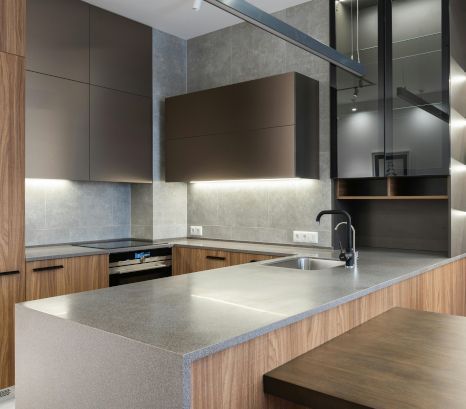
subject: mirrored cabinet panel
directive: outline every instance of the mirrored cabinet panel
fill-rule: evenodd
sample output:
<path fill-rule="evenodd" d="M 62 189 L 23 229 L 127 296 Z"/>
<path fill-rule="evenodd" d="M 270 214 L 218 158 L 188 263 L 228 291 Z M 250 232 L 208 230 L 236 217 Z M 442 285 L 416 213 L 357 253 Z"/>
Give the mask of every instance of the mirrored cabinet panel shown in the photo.
<path fill-rule="evenodd" d="M 383 96 L 380 86 L 379 61 L 378 9 L 379 5 L 377 0 L 362 0 L 358 2 L 354 1 L 340 1 L 335 3 L 335 31 L 336 49 L 350 57 L 361 62 L 368 72 L 362 80 L 340 69 L 335 69 L 336 109 L 336 129 L 338 140 L 337 146 L 338 172 L 339 177 L 351 178 L 372 176 L 374 172 L 373 154 L 382 154 L 381 163 L 383 169 L 384 147 L 383 122 L 383 118 L 380 114 L 380 100 Z"/>
<path fill-rule="evenodd" d="M 445 60 L 444 55 L 449 50 L 441 50 L 444 39 L 442 24 L 443 0 L 391 0 L 392 22 L 391 20 L 392 45 L 391 49 L 392 59 L 392 78 L 387 78 L 387 83 L 392 83 L 393 104 L 392 109 L 392 134 L 386 137 L 386 176 L 440 175 L 449 173 L 449 120 L 446 88 L 448 84 L 444 79 L 444 72 L 448 70 L 448 59 Z"/>
<path fill-rule="evenodd" d="M 448 175 L 449 168 L 448 49 L 448 33 L 447 0 L 346 0 L 334 2 L 334 21 L 333 43 L 337 50 L 364 64 L 368 73 L 361 79 L 333 67 L 333 111 L 335 117 L 333 127 L 334 155 L 333 176 L 340 178 L 361 178 L 366 177 Z"/>

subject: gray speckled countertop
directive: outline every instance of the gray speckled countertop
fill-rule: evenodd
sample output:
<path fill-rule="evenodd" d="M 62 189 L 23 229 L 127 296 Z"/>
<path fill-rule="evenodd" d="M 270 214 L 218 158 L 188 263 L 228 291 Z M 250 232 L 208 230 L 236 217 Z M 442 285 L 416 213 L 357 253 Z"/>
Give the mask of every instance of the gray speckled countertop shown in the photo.
<path fill-rule="evenodd" d="M 64 244 L 62 245 L 56 245 L 40 246 L 26 247 L 26 262 L 51 259 L 62 258 L 97 255 L 104 254 L 108 253 L 104 250 L 81 247 L 70 245 Z"/>
<path fill-rule="evenodd" d="M 182 356 L 186 363 L 237 344 L 391 285 L 452 261 L 444 257 L 421 253 L 380 250 L 362 250 L 360 254 L 359 267 L 355 272 L 341 267 L 328 270 L 304 271 L 268 266 L 269 261 L 230 267 L 82 293 L 23 303 L 24 307 L 139 341 Z M 245 251 L 263 251 L 267 247 L 271 253 L 294 253 L 325 258 L 335 257 L 336 253 L 326 250 L 277 246 L 264 246 L 244 243 L 238 250 Z M 223 248 L 218 242 L 208 243 L 189 240 L 186 244 Z M 184 244 L 182 240 L 172 243 Z"/>
<path fill-rule="evenodd" d="M 266 254 L 277 255 L 295 254 L 303 248 L 309 249 L 309 247 L 255 243 L 213 240 L 181 238 L 182 239 L 170 239 L 156 240 L 151 244 L 129 248 L 123 248 L 110 250 L 89 248 L 80 246 L 79 243 L 73 245 L 69 244 L 62 244 L 26 247 L 26 261 L 36 261 L 49 259 L 74 257 L 103 254 L 108 254 L 112 252 L 116 252 L 136 250 L 142 250 L 162 246 L 171 246 L 175 245 L 199 248 L 222 249 L 231 251 L 252 252 L 258 252 Z"/>

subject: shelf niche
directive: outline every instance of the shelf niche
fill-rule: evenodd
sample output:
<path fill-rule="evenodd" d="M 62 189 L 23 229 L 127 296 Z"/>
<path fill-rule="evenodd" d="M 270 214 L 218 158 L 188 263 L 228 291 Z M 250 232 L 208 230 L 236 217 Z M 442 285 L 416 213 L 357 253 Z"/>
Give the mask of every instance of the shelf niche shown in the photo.
<path fill-rule="evenodd" d="M 336 184 L 336 196 L 337 200 L 448 200 L 448 176 L 420 176 L 418 177 L 397 177 L 375 178 L 337 179 Z"/>

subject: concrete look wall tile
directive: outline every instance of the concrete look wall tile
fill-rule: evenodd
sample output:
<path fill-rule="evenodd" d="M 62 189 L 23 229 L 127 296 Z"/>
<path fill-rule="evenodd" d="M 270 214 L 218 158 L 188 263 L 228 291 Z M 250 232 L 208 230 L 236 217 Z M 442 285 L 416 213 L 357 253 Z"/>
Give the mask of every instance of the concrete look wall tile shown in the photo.
<path fill-rule="evenodd" d="M 266 187 L 257 184 L 241 186 L 241 182 L 238 186 L 234 186 L 220 187 L 219 193 L 219 219 L 221 225 L 243 227 L 265 227 L 268 225 L 267 204 L 267 198 L 268 192 Z"/>
<path fill-rule="evenodd" d="M 222 184 L 212 187 L 188 187 L 188 225 L 203 225 L 205 238 L 227 239 L 282 243 L 292 243 L 293 230 L 307 230 L 319 232 L 319 246 L 331 246 L 330 218 L 324 218 L 319 226 L 314 220 L 320 210 L 331 208 L 332 182 L 330 178 L 330 109 L 329 68 L 328 63 L 249 24 L 242 23 L 223 30 L 188 40 L 187 90 L 192 91 L 209 88 L 286 72 L 295 71 L 316 79 L 320 84 L 320 167 L 321 179 L 317 181 L 277 182 L 258 182 L 251 185 Z M 274 14 L 277 17 L 307 33 L 325 44 L 329 44 L 329 4 L 327 0 L 313 0 Z"/>
<path fill-rule="evenodd" d="M 187 91 L 191 92 L 223 85 L 231 84 L 232 78 L 232 55 L 231 51 L 232 45 L 231 41 L 232 37 L 231 26 L 224 29 L 198 37 L 188 40 L 187 63 L 188 70 L 187 75 Z"/>
<path fill-rule="evenodd" d="M 231 61 L 232 83 L 246 81 L 278 74 L 284 73 L 286 69 L 286 42 L 248 23 L 243 23 L 233 26 L 231 29 L 232 46 L 231 53 Z"/>
<path fill-rule="evenodd" d="M 42 181 L 28 180 L 26 184 L 26 245 L 39 245 L 125 237 L 130 235 L 131 190 L 128 184 L 101 183 L 95 182 L 49 181 Z"/>
<path fill-rule="evenodd" d="M 219 191 L 213 185 L 209 186 L 197 184 L 192 184 L 188 185 L 188 191 L 194 193 L 189 195 L 190 200 L 188 200 L 188 219 L 191 225 L 218 224 L 220 223 L 219 214 Z"/>
<path fill-rule="evenodd" d="M 164 152 L 165 140 L 164 132 L 165 98 L 185 93 L 187 88 L 187 41 L 157 30 L 153 30 L 153 181 L 152 190 L 150 195 L 135 189 L 132 197 L 133 201 L 132 217 L 133 233 L 145 238 L 149 232 L 149 226 L 152 226 L 152 234 L 150 238 L 157 239 L 186 236 L 187 224 L 187 186 L 183 183 L 165 183 L 165 156 Z"/>
<path fill-rule="evenodd" d="M 257 228 L 258 234 L 258 239 L 257 241 L 265 243 L 285 243 L 288 241 L 287 230 L 282 229 L 268 228 Z"/>
<path fill-rule="evenodd" d="M 228 226 L 220 226 L 206 225 L 208 226 L 203 226 L 203 237 L 206 238 L 216 239 L 223 240 L 231 240 L 233 239 L 232 234 L 232 228 Z"/>

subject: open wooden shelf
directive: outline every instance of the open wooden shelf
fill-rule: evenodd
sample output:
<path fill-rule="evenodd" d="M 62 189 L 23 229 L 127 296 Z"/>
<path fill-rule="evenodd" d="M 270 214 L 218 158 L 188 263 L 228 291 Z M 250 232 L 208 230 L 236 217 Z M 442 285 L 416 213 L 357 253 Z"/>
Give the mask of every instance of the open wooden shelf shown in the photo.
<path fill-rule="evenodd" d="M 338 200 L 448 200 L 448 176 L 425 176 L 421 177 L 399 177 L 377 178 L 343 179 L 337 179 L 336 194 Z"/>
<path fill-rule="evenodd" d="M 338 196 L 337 199 L 340 200 L 448 200 L 448 195 L 413 196 L 390 196 Z"/>

